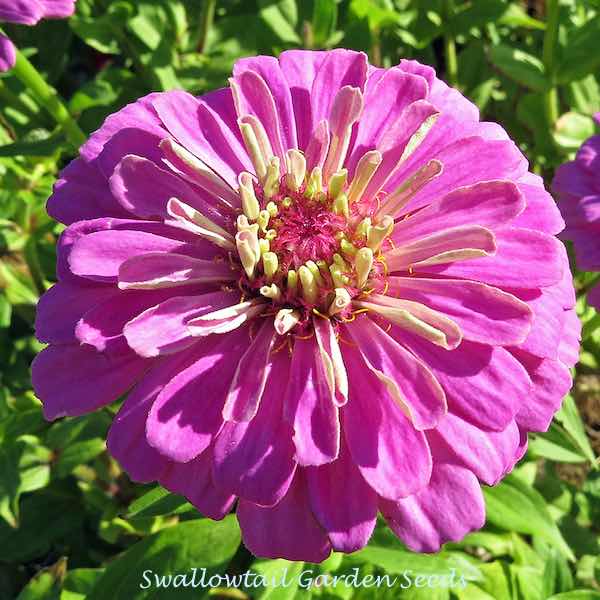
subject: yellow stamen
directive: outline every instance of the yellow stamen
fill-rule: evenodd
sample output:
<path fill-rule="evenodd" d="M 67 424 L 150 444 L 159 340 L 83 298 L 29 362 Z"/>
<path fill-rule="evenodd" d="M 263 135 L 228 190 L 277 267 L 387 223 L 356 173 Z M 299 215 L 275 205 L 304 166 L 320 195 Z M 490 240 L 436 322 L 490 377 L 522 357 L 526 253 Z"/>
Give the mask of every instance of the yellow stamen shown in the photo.
<path fill-rule="evenodd" d="M 264 274 L 269 282 L 277 271 L 278 267 L 278 259 L 277 254 L 269 251 L 262 255 Z"/>
<path fill-rule="evenodd" d="M 306 265 L 313 275 L 315 279 L 317 285 L 322 287 L 326 284 L 320 272 L 318 265 L 313 261 L 306 261 Z"/>
<path fill-rule="evenodd" d="M 334 291 L 335 296 L 328 309 L 328 314 L 332 316 L 339 313 L 343 311 L 350 305 L 351 301 L 350 295 L 347 290 L 343 287 L 337 287 Z"/>
<path fill-rule="evenodd" d="M 255 194 L 252 177 L 248 172 L 243 172 L 238 175 L 239 190 L 244 214 L 250 221 L 254 221 L 258 218 L 260 210 L 260 206 Z"/>
<path fill-rule="evenodd" d="M 277 300 L 281 299 L 281 293 L 277 285 L 273 283 L 269 286 L 265 285 L 260 288 L 260 293 L 265 297 L 273 300 Z"/>
<path fill-rule="evenodd" d="M 357 165 L 356 172 L 349 189 L 348 194 L 348 200 L 350 204 L 359 200 L 366 189 L 369 183 L 376 171 L 382 161 L 382 156 L 380 152 L 374 150 L 366 153 L 362 156 Z"/>
<path fill-rule="evenodd" d="M 308 303 L 312 304 L 316 303 L 318 296 L 318 287 L 314 275 L 307 266 L 303 265 L 298 268 L 298 273 L 302 286 L 302 294 L 304 298 Z"/>
<path fill-rule="evenodd" d="M 298 273 L 292 269 L 287 272 L 287 287 L 289 291 L 295 294 L 297 290 L 298 280 Z"/>
<path fill-rule="evenodd" d="M 349 203 L 347 195 L 344 193 L 340 193 L 335 199 L 333 203 L 333 210 L 335 214 L 341 215 L 349 219 Z"/>
<path fill-rule="evenodd" d="M 267 201 L 276 194 L 279 188 L 280 174 L 280 161 L 278 157 L 274 156 L 270 158 L 267 170 L 266 178 L 263 186 L 264 196 Z"/>
<path fill-rule="evenodd" d="M 293 191 L 298 191 L 304 181 L 306 173 L 306 160 L 302 152 L 295 149 L 291 149 L 286 152 L 285 158 L 287 174 L 286 177 L 286 183 Z"/>
<path fill-rule="evenodd" d="M 329 194 L 331 198 L 336 199 L 341 192 L 343 192 L 345 186 L 347 181 L 348 171 L 344 168 L 337 172 L 332 175 L 329 182 L 328 189 Z"/>
<path fill-rule="evenodd" d="M 301 316 L 299 311 L 289 308 L 283 308 L 285 309 L 280 309 L 275 317 L 274 324 L 276 332 L 280 335 L 284 335 L 294 328 L 300 320 Z"/>
<path fill-rule="evenodd" d="M 366 283 L 373 265 L 373 252 L 370 248 L 366 247 L 360 249 L 357 253 L 355 260 L 355 266 L 357 274 L 357 287 L 362 288 Z"/>

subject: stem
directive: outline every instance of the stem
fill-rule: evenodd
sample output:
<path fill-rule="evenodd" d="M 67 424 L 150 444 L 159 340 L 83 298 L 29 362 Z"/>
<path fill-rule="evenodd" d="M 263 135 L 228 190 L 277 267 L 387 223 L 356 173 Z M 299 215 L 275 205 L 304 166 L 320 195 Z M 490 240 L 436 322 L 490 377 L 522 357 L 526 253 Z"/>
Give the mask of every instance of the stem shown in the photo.
<path fill-rule="evenodd" d="M 453 34 L 446 30 L 444 34 L 444 44 L 446 68 L 446 75 L 447 83 L 451 86 L 456 87 L 458 82 L 458 67 L 455 40 Z M 446 0 L 445 5 L 446 21 L 449 22 L 454 12 L 454 7 L 453 0 Z"/>
<path fill-rule="evenodd" d="M 198 53 L 202 54 L 205 52 L 206 48 L 208 34 L 212 26 L 216 7 L 216 0 L 205 0 L 203 5 L 200 22 L 199 39 L 197 47 Z"/>
<path fill-rule="evenodd" d="M 559 0 L 546 0 L 547 16 L 546 28 L 543 43 L 543 60 L 545 71 L 550 87 L 545 93 L 544 102 L 546 117 L 549 125 L 553 127 L 559 116 L 559 102 L 555 79 L 555 51 L 558 37 L 559 19 Z"/>
<path fill-rule="evenodd" d="M 34 98 L 53 118 L 64 131 L 68 140 L 75 148 L 79 148 L 85 141 L 86 137 L 66 108 L 55 89 L 47 83 L 43 77 L 25 56 L 17 49 L 16 62 L 11 72 L 18 77 L 25 86 L 31 91 Z"/>

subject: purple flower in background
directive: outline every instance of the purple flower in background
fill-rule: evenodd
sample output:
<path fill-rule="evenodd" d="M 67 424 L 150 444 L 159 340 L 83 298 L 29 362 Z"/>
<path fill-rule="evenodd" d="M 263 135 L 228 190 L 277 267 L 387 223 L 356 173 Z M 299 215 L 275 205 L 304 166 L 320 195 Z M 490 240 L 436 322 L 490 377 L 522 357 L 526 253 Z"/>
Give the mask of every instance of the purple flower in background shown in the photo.
<path fill-rule="evenodd" d="M 236 63 L 229 87 L 196 98 L 182 91 L 148 95 L 109 117 L 62 174 L 48 203 L 49 214 L 67 225 L 58 246 L 58 283 L 39 301 L 37 338 L 50 344 L 33 363 L 33 383 L 48 419 L 94 411 L 129 392 L 109 432 L 108 448 L 136 482 L 154 481 L 186 496 L 208 517 L 221 519 L 235 503 L 246 546 L 257 555 L 319 562 L 334 549 L 349 553 L 367 544 L 379 511 L 410 549 L 429 552 L 483 525 L 485 517 L 480 482 L 496 484 L 525 452 L 528 431 L 545 431 L 571 384 L 569 369 L 577 360 L 579 327 L 573 308 L 575 300 L 564 246 L 554 237 L 565 225 L 539 177 L 529 173 L 527 161 L 498 124 L 480 122 L 476 107 L 437 78 L 433 69 L 408 60 L 389 70 L 371 67 L 363 53 L 338 50 L 327 52 L 287 51 L 279 57 L 244 58 Z"/>
<path fill-rule="evenodd" d="M 552 184 L 553 190 L 559 195 L 559 207 L 567 224 L 560 237 L 574 241 L 574 246 L 578 268 L 585 271 L 600 271 L 600 135 L 594 135 L 584 142 L 576 154 L 575 160 L 565 163 L 558 168 Z M 600 311 L 600 287 L 596 286 L 588 293 L 588 302 Z M 600 113 L 596 113 L 595 119 L 600 125 Z"/>
<path fill-rule="evenodd" d="M 0 23 L 5 22 L 35 26 L 41 19 L 59 19 L 71 16 L 75 9 L 75 0 L 0 0 Z M 15 63 L 15 49 L 10 39 L 0 33 L 0 73 L 12 68 Z"/>

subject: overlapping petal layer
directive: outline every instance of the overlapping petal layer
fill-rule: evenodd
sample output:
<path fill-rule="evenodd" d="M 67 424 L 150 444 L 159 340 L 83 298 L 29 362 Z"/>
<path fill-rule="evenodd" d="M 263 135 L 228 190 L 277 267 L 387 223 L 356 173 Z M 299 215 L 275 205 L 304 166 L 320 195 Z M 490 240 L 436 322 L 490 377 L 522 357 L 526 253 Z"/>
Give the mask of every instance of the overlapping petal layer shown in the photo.
<path fill-rule="evenodd" d="M 207 517 L 222 518 L 235 502 L 246 545 L 257 555 L 321 561 L 333 550 L 351 552 L 367 544 L 379 511 L 409 548 L 429 552 L 483 524 L 484 508 L 478 480 L 492 486 L 511 470 L 524 451 L 525 432 L 545 430 L 571 383 L 569 369 L 578 358 L 578 330 L 566 253 L 555 237 L 564 223 L 540 179 L 527 172 L 527 162 L 499 125 L 480 122 L 476 107 L 438 79 L 432 69 L 409 60 L 387 70 L 370 67 L 362 53 L 338 50 L 327 52 L 287 51 L 278 58 L 254 57 L 237 62 L 229 87 L 197 98 L 180 91 L 147 96 L 109 117 L 62 174 L 48 203 L 49 214 L 67 225 L 58 248 L 58 282 L 39 303 L 37 337 L 51 344 L 33 364 L 34 385 L 49 418 L 81 414 L 111 402 L 130 391 L 109 433 L 108 447 L 135 481 L 155 481 L 189 498 Z"/>

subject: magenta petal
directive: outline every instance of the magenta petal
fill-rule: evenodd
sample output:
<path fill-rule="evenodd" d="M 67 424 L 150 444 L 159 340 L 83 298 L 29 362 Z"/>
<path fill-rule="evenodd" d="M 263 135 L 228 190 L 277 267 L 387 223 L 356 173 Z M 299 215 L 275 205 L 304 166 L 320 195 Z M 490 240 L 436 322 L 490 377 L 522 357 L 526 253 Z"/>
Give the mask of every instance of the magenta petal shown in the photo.
<path fill-rule="evenodd" d="M 428 445 L 424 433 L 416 430 L 389 395 L 383 383 L 370 373 L 357 351 L 348 350 L 344 347 L 344 356 L 350 372 L 350 399 L 342 411 L 345 438 L 353 460 L 367 482 L 379 495 L 391 499 L 397 499 L 410 495 L 425 486 L 429 480 L 432 462 Z M 412 460 L 405 460 L 408 455 Z"/>
<path fill-rule="evenodd" d="M 4 72 L 9 70 L 13 68 L 16 60 L 16 51 L 15 47 L 11 41 L 8 37 L 0 33 L 0 72 Z"/>
<path fill-rule="evenodd" d="M 187 327 L 187 321 L 213 310 L 217 310 L 234 304 L 237 299 L 232 297 L 232 293 L 219 291 L 211 293 L 172 297 L 149 308 L 128 322 L 123 329 L 128 344 L 141 356 L 150 357 L 178 352 L 197 341 L 191 335 Z"/>
<path fill-rule="evenodd" d="M 209 166 L 233 188 L 237 189 L 237 174 L 242 170 L 248 170 L 250 166 L 246 153 L 237 136 L 229 129 L 220 116 L 207 104 L 182 91 L 173 91 L 153 97 L 153 107 L 167 129 L 186 149 L 194 154 Z M 231 90 L 224 90 L 220 97 L 223 103 L 231 102 Z"/>
<path fill-rule="evenodd" d="M 363 318 L 348 326 L 347 330 L 357 344 L 367 366 L 386 386 L 393 398 L 409 419 L 416 430 L 433 428 L 446 412 L 446 400 L 444 391 L 427 366 L 416 358 L 373 322 L 369 319 Z"/>
<path fill-rule="evenodd" d="M 173 492 L 185 496 L 202 514 L 212 519 L 219 520 L 225 517 L 230 511 L 235 501 L 236 497 L 226 490 L 216 486 L 212 479 L 211 471 L 212 457 L 211 449 L 207 449 L 195 459 L 186 463 L 171 462 L 159 479 L 162 486 Z"/>
<path fill-rule="evenodd" d="M 512 353 L 527 370 L 533 384 L 532 392 L 527 396 L 527 401 L 521 406 L 516 418 L 519 425 L 531 431 L 546 431 L 555 413 L 560 407 L 563 399 L 571 387 L 572 379 L 569 368 L 558 360 L 542 359 L 521 350 L 511 349 Z"/>
<path fill-rule="evenodd" d="M 515 422 L 511 421 L 504 431 L 487 431 L 471 424 L 452 413 L 448 413 L 435 429 L 427 432 L 427 436 L 434 458 L 434 462 L 438 461 L 455 464 L 464 467 L 474 473 L 480 480 L 489 485 L 494 485 L 516 464 L 520 441 L 519 430 Z"/>
<path fill-rule="evenodd" d="M 91 284 L 87 286 L 77 285 L 71 282 L 58 282 L 42 295 L 37 305 L 35 326 L 36 336 L 40 341 L 48 343 L 70 343 L 76 341 L 75 328 L 80 318 L 92 307 L 118 295 L 119 291 L 113 287 L 100 284 Z"/>
<path fill-rule="evenodd" d="M 454 321 L 459 327 L 465 339 L 495 345 L 504 345 L 517 344 L 525 340 L 531 329 L 534 314 L 527 304 L 513 295 L 482 283 L 455 279 L 431 279 L 412 277 L 390 277 L 390 292 L 403 299 L 419 302 L 440 312 Z"/>
<path fill-rule="evenodd" d="M 170 172 L 158 167 L 155 163 L 145 158 L 131 155 L 127 155 L 120 161 L 109 181 L 111 191 L 125 210 L 141 218 L 167 218 L 167 202 L 173 197 L 201 210 L 204 204 L 193 189 L 183 181 Z"/>
<path fill-rule="evenodd" d="M 150 445 L 146 439 L 146 422 L 150 408 L 161 391 L 179 371 L 186 368 L 196 360 L 198 352 L 196 348 L 158 362 L 128 396 L 114 419 L 108 434 L 107 445 L 109 451 L 127 472 L 134 481 L 145 483 L 159 479 L 171 462 Z"/>
<path fill-rule="evenodd" d="M 265 389 L 270 361 L 270 354 L 277 335 L 272 322 L 266 318 L 259 330 L 253 338 L 248 348 L 240 360 L 232 379 L 223 410 L 223 418 L 228 421 L 240 422 L 251 421 L 257 413 L 261 397 Z"/>
<path fill-rule="evenodd" d="M 343 49 L 337 49 L 326 53 L 323 60 L 316 71 L 311 90 L 312 120 L 313 124 L 317 123 L 323 119 L 329 118 L 334 99 L 341 88 L 348 86 L 363 90 L 366 82 L 367 66 L 367 58 L 365 54 Z"/>
<path fill-rule="evenodd" d="M 459 541 L 470 531 L 481 528 L 485 522 L 485 506 L 482 493 L 476 478 L 470 471 L 454 466 L 442 464 L 435 464 L 429 485 L 417 494 L 396 503 L 381 500 L 380 509 L 388 524 L 405 544 L 412 550 L 418 552 L 437 552 L 444 541 Z"/>
<path fill-rule="evenodd" d="M 64 416 L 78 416 L 99 408 L 116 400 L 130 388 L 142 375 L 151 363 L 137 356 L 123 343 L 119 349 L 114 348 L 112 353 L 102 353 L 87 345 L 81 346 L 77 344 L 51 345 L 38 354 L 32 364 L 32 381 L 35 392 L 44 405 L 44 414 L 47 419 L 52 420 Z"/>
<path fill-rule="evenodd" d="M 193 364 L 178 373 L 161 391 L 149 412 L 146 427 L 147 441 L 163 455 L 178 462 L 186 462 L 193 459 L 207 448 L 223 424 L 222 413 L 224 399 L 239 356 L 248 343 L 246 330 L 224 336 L 219 336 L 209 340 L 198 342 L 198 349 L 201 353 Z"/>
<path fill-rule="evenodd" d="M 398 245 L 412 241 L 444 229 L 468 225 L 476 225 L 494 229 L 509 222 L 519 215 L 525 209 L 525 201 L 517 186 L 510 181 L 490 181 L 459 188 L 435 201 L 415 214 L 407 217 L 396 224 L 393 234 L 394 243 Z"/>
<path fill-rule="evenodd" d="M 266 83 L 274 99 L 278 116 L 281 138 L 284 149 L 297 148 L 296 124 L 294 118 L 294 113 L 290 89 L 277 58 L 266 56 L 239 59 L 235 64 L 233 70 L 234 77 L 238 78 L 244 71 L 249 70 L 256 72 Z"/>
<path fill-rule="evenodd" d="M 334 391 L 328 381 L 315 339 L 303 340 L 297 338 L 293 350 L 290 375 L 285 396 L 285 418 L 294 426 L 294 440 L 296 448 L 296 459 L 301 466 L 324 464 L 333 460 L 338 456 L 340 439 L 340 426 L 337 406 L 334 400 Z"/>
<path fill-rule="evenodd" d="M 76 0 L 37 0 L 42 5 L 44 12 L 44 17 L 51 19 L 60 19 L 68 17 L 74 13 Z"/>
<path fill-rule="evenodd" d="M 527 183 L 519 183 L 518 186 L 526 201 L 526 208 L 517 218 L 512 221 L 512 226 L 533 229 L 552 235 L 556 235 L 564 229 L 565 223 L 551 195 L 544 189 L 543 182 L 538 176 L 527 178 Z"/>
<path fill-rule="evenodd" d="M 309 467 L 306 471 L 310 501 L 313 512 L 320 523 L 327 532 L 334 551 L 353 552 L 366 545 L 374 529 L 378 510 L 376 493 L 365 481 L 354 463 L 345 443 L 343 443 L 337 459 L 331 463 L 317 467 Z"/>
<path fill-rule="evenodd" d="M 39 0 L 0 0 L 0 21 L 29 25 L 35 25 L 40 19 L 44 17 L 44 8 L 42 4 Z"/>
<path fill-rule="evenodd" d="M 422 268 L 421 271 L 431 273 L 442 273 L 447 276 L 469 279 L 501 287 L 512 288 L 533 288 L 546 287 L 557 283 L 562 279 L 563 265 L 560 257 L 563 250 L 562 244 L 555 238 L 533 230 L 506 227 L 495 231 L 497 250 L 494 256 L 453 263 L 447 265 L 429 266 Z M 523 278 L 523 273 L 527 273 L 527 277 Z"/>
<path fill-rule="evenodd" d="M 151 251 L 134 255 L 120 263 L 118 269 L 118 285 L 120 289 L 150 289 L 167 288 L 195 284 L 208 284 L 229 281 L 234 279 L 234 273 L 228 264 L 193 257 L 178 253 L 171 253 L 167 251 Z"/>
<path fill-rule="evenodd" d="M 187 247 L 184 243 L 152 234 L 139 231 L 121 231 L 110 230 L 106 231 L 98 231 L 84 236 L 75 242 L 69 256 L 69 264 L 73 273 L 85 277 L 98 281 L 115 282 L 118 275 L 120 266 L 127 260 L 149 252 L 185 252 Z"/>
<path fill-rule="evenodd" d="M 238 423 L 226 422 L 217 437 L 214 449 L 214 477 L 219 486 L 232 492 L 249 501 L 264 506 L 276 505 L 286 493 L 296 469 L 294 457 L 295 448 L 292 440 L 293 430 L 283 419 L 281 390 L 285 388 L 289 373 L 289 358 L 284 354 L 276 356 L 271 364 L 270 371 L 257 413 L 251 421 Z"/>
<path fill-rule="evenodd" d="M 525 368 L 504 348 L 483 345 L 463 340 L 459 347 L 449 352 L 399 330 L 395 329 L 391 333 L 400 341 L 405 344 L 422 360 L 427 364 L 445 391 L 449 410 L 476 425 L 497 431 L 504 430 L 513 419 L 521 407 L 522 399 L 528 397 L 531 392 L 531 381 Z"/>
<path fill-rule="evenodd" d="M 241 499 L 238 506 L 237 515 L 240 524 L 244 544 L 253 554 L 264 557 L 308 561 L 316 563 L 322 562 L 331 553 L 331 546 L 326 533 L 318 523 L 310 508 L 307 486 L 302 471 L 297 471 L 292 483 L 283 499 L 273 507 L 262 507 Z"/>
<path fill-rule="evenodd" d="M 364 110 L 357 125 L 357 131 L 353 146 L 353 150 L 347 165 L 349 172 L 353 174 L 357 163 L 364 152 L 377 148 L 379 142 L 389 128 L 393 126 L 402 116 L 403 111 L 412 103 L 426 98 L 427 94 L 427 82 L 420 77 L 408 74 L 397 68 L 385 70 L 383 75 L 374 82 L 372 76 L 368 79 L 365 93 Z M 388 106 L 389 110 L 383 115 L 381 109 L 382 104 Z"/>

